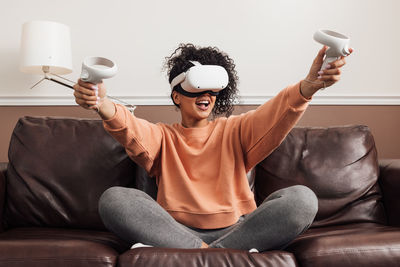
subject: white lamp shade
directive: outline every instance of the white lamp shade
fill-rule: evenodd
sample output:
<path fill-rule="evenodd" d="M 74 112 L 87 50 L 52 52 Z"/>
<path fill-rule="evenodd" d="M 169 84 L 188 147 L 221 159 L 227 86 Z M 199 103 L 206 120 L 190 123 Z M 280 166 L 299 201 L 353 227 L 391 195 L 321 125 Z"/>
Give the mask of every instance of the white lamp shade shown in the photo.
<path fill-rule="evenodd" d="M 43 74 L 42 66 L 49 66 L 49 73 L 60 74 L 67 74 L 72 72 L 72 60 L 71 51 L 70 30 L 68 26 L 57 22 L 47 21 L 31 21 L 23 24 L 21 40 L 20 55 L 20 70 L 23 72 L 35 74 Z"/>

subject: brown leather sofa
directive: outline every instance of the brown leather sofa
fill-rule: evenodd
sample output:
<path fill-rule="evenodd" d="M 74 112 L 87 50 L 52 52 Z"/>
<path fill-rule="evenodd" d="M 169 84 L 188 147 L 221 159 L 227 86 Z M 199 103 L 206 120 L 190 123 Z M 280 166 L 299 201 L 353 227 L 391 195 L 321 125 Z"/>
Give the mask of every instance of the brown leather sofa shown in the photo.
<path fill-rule="evenodd" d="M 258 204 L 270 193 L 280 188 L 296 184 L 302 184 L 312 188 L 319 198 L 319 211 L 311 228 L 291 243 L 285 250 L 254 253 L 231 249 L 187 249 L 141 248 L 130 250 L 129 245 L 105 229 L 97 212 L 97 201 L 102 192 L 109 187 L 117 185 L 138 188 L 155 197 L 157 190 L 154 179 L 147 177 L 145 172 L 128 158 L 123 148 L 102 129 L 101 121 L 84 119 L 37 117 L 24 117 L 19 120 L 11 136 L 9 151 L 9 162 L 0 165 L 0 266 L 153 266 L 348 266 L 400 266 L 400 160 L 378 161 L 374 140 L 368 128 L 364 126 L 349 126 L 326 128 L 294 128 L 281 145 L 268 157 L 256 167 L 250 181 Z"/>

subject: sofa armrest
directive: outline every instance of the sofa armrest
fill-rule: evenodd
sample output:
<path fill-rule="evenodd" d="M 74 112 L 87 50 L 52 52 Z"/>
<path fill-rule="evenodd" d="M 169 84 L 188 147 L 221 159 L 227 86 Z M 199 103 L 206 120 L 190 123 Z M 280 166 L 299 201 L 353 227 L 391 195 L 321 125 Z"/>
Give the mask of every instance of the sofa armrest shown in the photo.
<path fill-rule="evenodd" d="M 6 172 L 8 163 L 2 162 L 0 162 L 0 232 L 3 232 L 3 215 L 5 200 L 5 193 L 6 181 Z"/>
<path fill-rule="evenodd" d="M 384 160 L 379 160 L 380 173 L 379 180 L 380 185 L 382 190 L 384 204 L 387 217 L 388 224 L 394 226 L 400 226 L 400 170 L 400 159 L 386 159 Z"/>

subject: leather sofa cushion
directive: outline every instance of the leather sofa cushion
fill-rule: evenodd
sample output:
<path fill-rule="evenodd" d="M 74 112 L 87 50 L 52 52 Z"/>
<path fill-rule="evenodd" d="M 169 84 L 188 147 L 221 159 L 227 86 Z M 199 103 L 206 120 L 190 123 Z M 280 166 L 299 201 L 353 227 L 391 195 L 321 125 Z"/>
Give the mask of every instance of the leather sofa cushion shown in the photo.
<path fill-rule="evenodd" d="M 117 185 L 130 187 L 134 186 L 137 165 L 129 159 L 123 147 L 103 129 L 101 120 L 40 117 L 24 117 L 19 120 L 12 134 L 9 149 L 9 163 L 7 171 L 7 192 L 5 218 L 8 227 L 28 226 L 61 227 L 100 229 L 105 229 L 98 214 L 98 200 L 101 194 L 109 187 Z"/>
<path fill-rule="evenodd" d="M 304 267 L 313 266 L 335 267 L 374 266 L 381 266 L 390 267 L 399 266 L 400 260 L 400 228 L 369 223 L 362 223 L 356 224 L 318 228 L 311 229 L 293 241 L 288 250 L 294 253 L 300 265 Z"/>
<path fill-rule="evenodd" d="M 267 196 L 278 189 L 297 184 L 306 185 L 316 193 L 319 201 L 319 209 L 312 227 L 359 222 L 372 222 L 385 223 L 385 218 L 381 192 L 377 182 L 379 171 L 376 148 L 372 135 L 367 126 L 343 126 L 326 128 L 297 127 L 293 129 L 279 147 L 255 168 L 255 196 L 259 205 Z"/>
<path fill-rule="evenodd" d="M 25 240 L 47 240 L 51 243 L 51 240 L 80 240 L 102 244 L 109 247 L 118 252 L 121 253 L 125 251 L 130 248 L 130 244 L 127 243 L 113 234 L 107 231 L 84 230 L 76 229 L 50 228 L 40 227 L 24 227 L 19 228 L 14 228 L 0 234 L 0 244 L 4 241 L 17 241 L 21 243 L 22 252 L 24 247 L 28 247 L 22 242 Z"/>
<path fill-rule="evenodd" d="M 0 234 L 0 267 L 27 266 L 33 267 L 38 266 L 42 267 L 85 266 L 116 266 L 118 255 L 130 247 L 110 233 L 107 232 L 76 230 L 41 228 L 16 228 Z"/>
<path fill-rule="evenodd" d="M 239 266 L 243 267 L 250 266 L 271 266 L 278 267 L 283 266 L 287 267 L 294 266 L 298 266 L 295 258 L 292 253 L 283 251 L 271 251 L 260 253 L 250 253 L 246 251 L 229 249 L 185 249 L 137 248 L 126 252 L 119 257 L 119 267 L 129 267 L 133 266 L 138 267 L 159 266 L 168 267 L 176 267 L 180 266 L 185 267 L 215 266 L 222 267 Z"/>

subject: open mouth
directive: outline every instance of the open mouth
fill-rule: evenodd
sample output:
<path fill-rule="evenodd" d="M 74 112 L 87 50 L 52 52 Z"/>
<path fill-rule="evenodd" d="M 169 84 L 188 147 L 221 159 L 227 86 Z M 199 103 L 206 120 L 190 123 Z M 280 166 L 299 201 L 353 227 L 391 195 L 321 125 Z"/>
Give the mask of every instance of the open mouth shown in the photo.
<path fill-rule="evenodd" d="M 201 101 L 196 101 L 196 104 L 200 109 L 205 110 L 207 109 L 210 104 L 210 101 L 208 100 L 199 100 Z"/>

